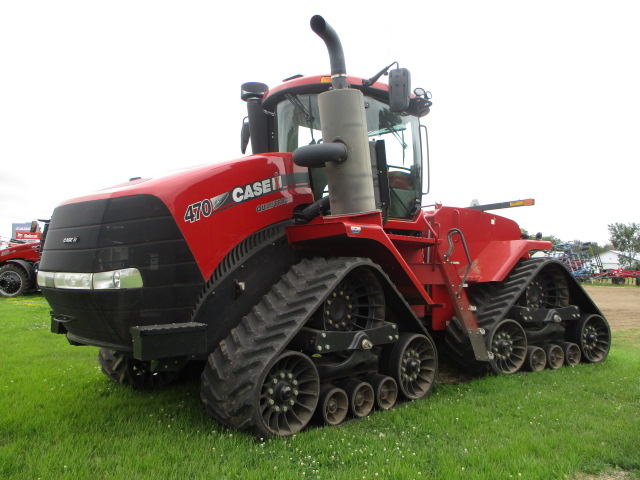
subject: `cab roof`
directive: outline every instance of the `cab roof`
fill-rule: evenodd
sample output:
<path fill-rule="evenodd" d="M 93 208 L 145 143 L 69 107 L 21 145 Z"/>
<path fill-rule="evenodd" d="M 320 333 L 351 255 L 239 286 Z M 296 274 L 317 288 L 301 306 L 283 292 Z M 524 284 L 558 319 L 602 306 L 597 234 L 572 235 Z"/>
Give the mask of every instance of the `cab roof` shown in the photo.
<path fill-rule="evenodd" d="M 286 80 L 280 85 L 269 90 L 262 98 L 263 106 L 266 110 L 274 112 L 276 105 L 282 101 L 287 94 L 317 94 L 330 90 L 332 86 L 330 75 L 325 75 L 305 76 L 297 75 Z M 347 81 L 350 88 L 361 90 L 364 95 L 375 99 L 387 104 L 389 103 L 389 88 L 387 84 L 378 81 L 368 86 L 366 79 L 358 77 L 348 76 Z M 406 113 L 420 117 L 428 115 L 431 104 L 431 100 L 411 94 L 409 107 Z"/>

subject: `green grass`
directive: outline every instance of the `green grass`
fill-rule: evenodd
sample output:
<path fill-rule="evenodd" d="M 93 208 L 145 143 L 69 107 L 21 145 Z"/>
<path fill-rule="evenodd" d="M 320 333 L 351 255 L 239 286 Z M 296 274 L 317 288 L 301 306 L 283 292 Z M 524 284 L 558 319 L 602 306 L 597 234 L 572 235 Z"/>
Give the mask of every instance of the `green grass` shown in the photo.
<path fill-rule="evenodd" d="M 137 392 L 111 382 L 99 371 L 96 348 L 70 346 L 64 337 L 49 333 L 48 306 L 40 296 L 0 300 L 1 347 L 0 352 L 0 479 L 216 479 L 411 479 L 415 478 L 470 479 L 572 479 L 579 472 L 594 473 L 613 468 L 639 475 L 640 467 L 640 330 L 615 333 L 612 351 L 606 363 L 511 376 L 481 378 L 460 385 L 437 385 L 431 397 L 337 427 L 311 429 L 292 438 L 257 441 L 248 435 L 224 429 L 207 417 L 200 402 L 197 382 L 151 392 Z"/>

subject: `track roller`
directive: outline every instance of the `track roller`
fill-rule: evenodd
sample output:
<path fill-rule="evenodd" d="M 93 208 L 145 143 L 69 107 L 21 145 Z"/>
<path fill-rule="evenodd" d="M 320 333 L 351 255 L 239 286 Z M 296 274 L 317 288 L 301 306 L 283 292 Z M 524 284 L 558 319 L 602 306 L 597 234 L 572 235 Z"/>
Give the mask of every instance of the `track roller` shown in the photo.
<path fill-rule="evenodd" d="M 563 349 L 565 361 L 565 364 L 571 366 L 575 366 L 579 364 L 582 356 L 580 348 L 577 344 L 570 342 L 560 342 L 559 346 Z"/>
<path fill-rule="evenodd" d="M 387 410 L 391 408 L 395 405 L 398 395 L 398 386 L 395 380 L 391 377 L 378 374 L 369 376 L 366 380 L 372 385 L 375 395 L 375 404 L 378 409 L 383 410 Z"/>
<path fill-rule="evenodd" d="M 324 384 L 321 389 L 320 398 L 316 413 L 326 425 L 337 425 L 343 422 L 347 415 L 349 408 L 349 399 L 346 392 L 342 389 L 329 384 Z"/>
<path fill-rule="evenodd" d="M 547 361 L 547 357 L 545 352 L 542 348 L 535 346 L 528 346 L 526 359 L 524 367 L 529 371 L 533 372 L 536 371 L 541 371 L 545 369 Z"/>
<path fill-rule="evenodd" d="M 355 418 L 361 418 L 367 416 L 373 409 L 375 398 L 373 387 L 369 383 L 353 379 L 342 385 L 348 397 L 351 412 Z"/>
<path fill-rule="evenodd" d="M 544 350 L 547 356 L 547 364 L 550 369 L 557 369 L 563 366 L 565 358 L 565 354 L 561 346 L 554 344 L 547 344 L 544 346 Z"/>

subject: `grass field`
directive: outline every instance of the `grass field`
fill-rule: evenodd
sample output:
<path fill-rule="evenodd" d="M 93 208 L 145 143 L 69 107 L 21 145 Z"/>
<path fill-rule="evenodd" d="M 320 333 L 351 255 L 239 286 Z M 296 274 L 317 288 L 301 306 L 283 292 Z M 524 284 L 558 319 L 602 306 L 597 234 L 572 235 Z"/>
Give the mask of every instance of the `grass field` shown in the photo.
<path fill-rule="evenodd" d="M 422 478 L 455 479 L 571 479 L 606 471 L 625 471 L 625 478 L 636 478 L 640 471 L 640 330 L 614 332 L 613 346 L 607 363 L 511 376 L 479 378 L 459 385 L 437 385 L 431 397 L 337 427 L 312 429 L 291 438 L 259 441 L 248 435 L 224 429 L 207 417 L 200 402 L 197 382 L 151 392 L 134 391 L 109 381 L 100 371 L 95 347 L 71 347 L 64 337 L 49 333 L 48 305 L 39 295 L 0 300 L 1 347 L 0 352 L 0 479 L 302 479 L 418 479 Z"/>

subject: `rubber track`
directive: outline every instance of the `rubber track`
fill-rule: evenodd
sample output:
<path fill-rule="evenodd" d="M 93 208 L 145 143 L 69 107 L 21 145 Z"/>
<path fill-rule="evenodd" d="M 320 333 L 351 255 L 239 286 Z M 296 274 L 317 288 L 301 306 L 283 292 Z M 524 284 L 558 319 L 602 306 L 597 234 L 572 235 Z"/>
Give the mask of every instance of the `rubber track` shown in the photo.
<path fill-rule="evenodd" d="M 535 258 L 521 261 L 516 265 L 503 282 L 497 283 L 479 284 L 469 291 L 471 304 L 477 306 L 476 319 L 479 327 L 484 328 L 487 332 L 486 338 L 493 329 L 506 317 L 508 313 L 525 291 L 527 286 L 544 267 L 553 260 L 545 258 Z M 456 321 L 451 321 L 447 328 L 447 334 L 445 342 L 452 359 L 464 367 L 476 370 L 478 366 L 472 351 L 468 337 L 464 334 Z"/>
<path fill-rule="evenodd" d="M 376 267 L 370 260 L 358 258 L 304 259 L 292 267 L 252 309 L 210 355 L 202 377 L 201 397 L 208 414 L 228 427 L 240 429 L 260 428 L 257 404 L 262 379 L 273 363 L 328 295 L 349 272 L 360 266 Z"/>
<path fill-rule="evenodd" d="M 537 258 L 522 261 L 512 270 L 502 284 L 501 288 L 497 289 L 493 285 L 492 291 L 489 296 L 489 292 L 479 291 L 477 296 L 472 294 L 472 302 L 476 301 L 477 313 L 477 320 L 479 327 L 484 328 L 489 331 L 493 329 L 498 323 L 504 319 L 510 310 L 525 291 L 527 286 L 548 261 L 544 258 L 539 259 Z"/>

